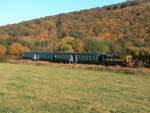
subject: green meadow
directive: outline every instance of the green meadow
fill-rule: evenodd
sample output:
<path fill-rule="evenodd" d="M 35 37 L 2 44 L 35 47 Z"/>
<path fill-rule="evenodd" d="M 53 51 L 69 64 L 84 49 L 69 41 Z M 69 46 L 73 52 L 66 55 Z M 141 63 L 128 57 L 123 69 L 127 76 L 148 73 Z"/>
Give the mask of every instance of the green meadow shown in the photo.
<path fill-rule="evenodd" d="M 138 76 L 130 74 L 122 74 L 111 72 L 104 72 L 84 69 L 76 68 L 71 68 L 63 66 L 64 67 L 54 65 L 48 66 L 41 66 L 18 64 L 11 64 L 1 63 L 0 66 L 0 113 L 150 113 L 150 76 Z"/>

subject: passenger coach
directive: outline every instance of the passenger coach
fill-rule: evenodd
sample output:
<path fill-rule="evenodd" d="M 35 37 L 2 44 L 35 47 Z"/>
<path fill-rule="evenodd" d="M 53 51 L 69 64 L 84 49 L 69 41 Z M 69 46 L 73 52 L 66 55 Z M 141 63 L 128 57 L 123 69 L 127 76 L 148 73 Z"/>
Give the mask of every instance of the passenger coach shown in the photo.
<path fill-rule="evenodd" d="M 49 61 L 54 62 L 70 63 L 76 63 L 91 64 L 101 64 L 103 59 L 104 55 L 103 53 L 56 53 L 40 52 L 24 52 L 22 55 L 22 59 L 37 60 Z"/>

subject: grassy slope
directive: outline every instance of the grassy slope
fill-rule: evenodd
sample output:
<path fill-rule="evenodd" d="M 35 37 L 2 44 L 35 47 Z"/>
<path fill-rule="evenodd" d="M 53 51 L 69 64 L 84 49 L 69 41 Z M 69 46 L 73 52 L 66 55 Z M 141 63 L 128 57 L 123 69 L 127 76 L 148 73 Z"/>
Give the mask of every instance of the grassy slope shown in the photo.
<path fill-rule="evenodd" d="M 56 66 L 40 66 L 8 64 L 0 64 L 0 113 L 100 113 L 149 113 L 150 111 L 150 76 L 137 76 L 105 72 L 76 69 L 71 69 L 62 67 L 56 68 Z"/>

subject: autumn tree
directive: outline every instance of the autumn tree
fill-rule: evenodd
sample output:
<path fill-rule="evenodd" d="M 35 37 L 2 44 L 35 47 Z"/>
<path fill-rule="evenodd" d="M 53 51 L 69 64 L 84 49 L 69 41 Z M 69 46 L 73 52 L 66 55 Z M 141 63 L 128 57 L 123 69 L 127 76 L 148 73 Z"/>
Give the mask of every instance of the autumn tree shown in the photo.
<path fill-rule="evenodd" d="M 80 53 L 85 52 L 85 44 L 83 42 L 79 42 L 78 51 L 78 52 L 82 52 Z"/>
<path fill-rule="evenodd" d="M 23 52 L 25 52 L 29 50 L 29 48 L 28 47 L 24 47 L 22 44 L 18 43 L 12 43 L 14 44 L 10 45 L 9 50 L 9 54 L 14 56 L 18 58 L 21 54 Z"/>
<path fill-rule="evenodd" d="M 62 24 L 61 20 L 61 16 L 59 15 L 56 22 L 57 35 L 57 37 L 59 37 L 60 39 L 61 35 L 61 28 Z"/>
<path fill-rule="evenodd" d="M 7 48 L 3 45 L 0 44 L 0 60 L 3 60 L 6 54 L 7 50 Z"/>
<path fill-rule="evenodd" d="M 61 39 L 60 49 L 58 50 L 65 52 L 84 52 L 85 50 L 85 45 L 84 44 L 80 39 L 72 37 L 63 37 L 65 38 Z"/>
<path fill-rule="evenodd" d="M 4 46 L 0 44 L 0 56 L 4 56 L 6 54 L 7 50 L 8 49 Z"/>
<path fill-rule="evenodd" d="M 66 52 L 74 52 L 73 45 L 74 47 L 74 41 L 75 41 L 74 37 L 64 37 L 61 41 L 60 50 Z"/>
<path fill-rule="evenodd" d="M 89 52 L 107 52 L 112 51 L 113 46 L 112 48 L 112 42 L 108 40 L 106 41 L 98 41 L 94 40 L 96 41 L 90 40 L 86 42 L 86 50 Z"/>

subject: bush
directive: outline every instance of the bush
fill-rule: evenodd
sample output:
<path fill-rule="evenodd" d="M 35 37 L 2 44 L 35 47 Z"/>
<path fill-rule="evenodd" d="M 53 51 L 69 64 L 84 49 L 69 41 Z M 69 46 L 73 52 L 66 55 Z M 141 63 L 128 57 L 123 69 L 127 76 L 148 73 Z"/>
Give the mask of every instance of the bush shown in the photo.
<path fill-rule="evenodd" d="M 22 52 L 25 52 L 29 50 L 29 48 L 25 47 L 19 43 L 12 43 L 14 44 L 10 45 L 9 50 L 9 54 L 17 58 L 19 58 Z"/>

